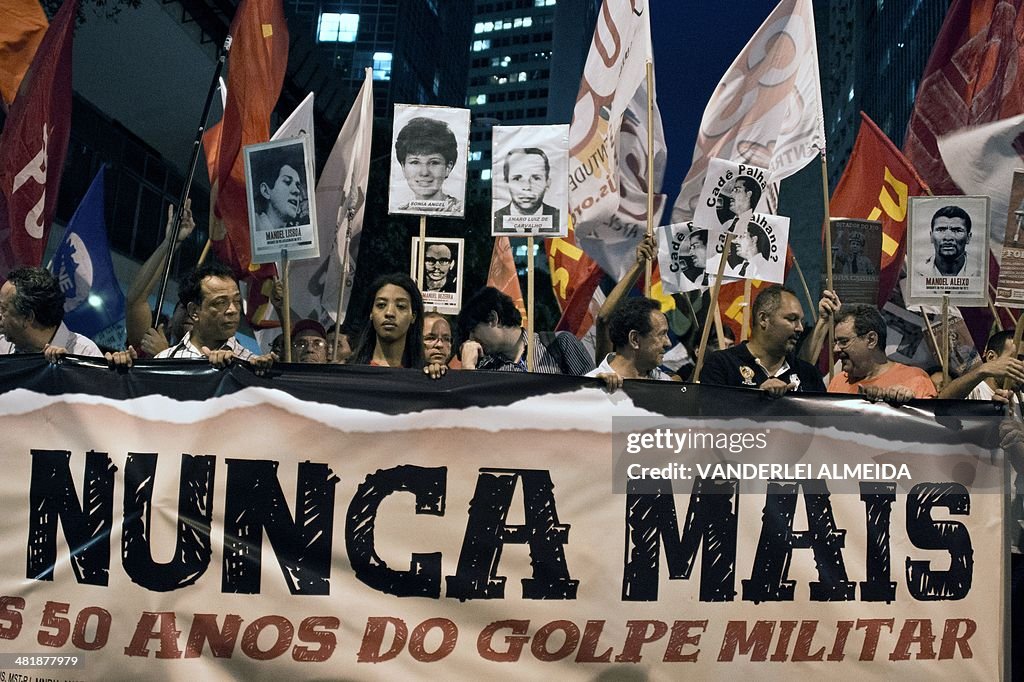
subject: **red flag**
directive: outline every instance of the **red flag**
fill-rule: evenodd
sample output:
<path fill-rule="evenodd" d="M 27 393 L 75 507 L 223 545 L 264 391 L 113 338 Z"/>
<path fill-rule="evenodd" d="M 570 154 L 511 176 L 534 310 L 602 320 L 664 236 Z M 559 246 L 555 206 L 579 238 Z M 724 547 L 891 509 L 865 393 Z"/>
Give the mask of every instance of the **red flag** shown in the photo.
<path fill-rule="evenodd" d="M 882 256 L 879 290 L 878 307 L 884 306 L 898 280 L 904 256 L 908 197 L 928 194 L 928 187 L 918 174 L 913 166 L 868 116 L 861 111 L 862 122 L 850 158 L 830 201 L 829 212 L 831 216 L 877 220 L 881 220 L 883 233 Z"/>
<path fill-rule="evenodd" d="M 70 0 L 62 5 L 42 40 L 13 105 L 0 138 L 0 275 L 20 265 L 40 266 L 54 213 L 62 169 L 68 144 L 71 114 L 71 47 L 78 0 Z"/>
<path fill-rule="evenodd" d="M 1020 30 L 1022 0 L 954 0 L 937 38 L 920 84 L 904 142 L 904 154 L 938 195 L 961 193 L 946 171 L 937 144 L 937 138 L 962 128 L 1003 119 L 1024 112 L 1024 55 L 1021 51 Z"/>
<path fill-rule="evenodd" d="M 209 130 L 204 137 L 209 167 L 216 167 L 216 174 L 211 176 L 211 183 L 216 185 L 217 196 L 215 211 L 224 224 L 227 233 L 223 239 L 212 241 L 213 249 L 219 260 L 233 268 L 240 276 L 244 276 L 249 268 L 251 257 L 242 147 L 269 140 L 269 119 L 280 93 L 287 65 L 289 37 L 281 0 L 242 0 L 236 12 L 231 31 L 233 41 L 229 59 L 226 108 L 221 122 Z"/>
<path fill-rule="evenodd" d="M 38 0 L 7 0 L 5 4 L 4 19 L 0 26 L 0 95 L 6 107 L 13 102 L 19 86 L 33 59 L 47 29 L 47 18 Z"/>

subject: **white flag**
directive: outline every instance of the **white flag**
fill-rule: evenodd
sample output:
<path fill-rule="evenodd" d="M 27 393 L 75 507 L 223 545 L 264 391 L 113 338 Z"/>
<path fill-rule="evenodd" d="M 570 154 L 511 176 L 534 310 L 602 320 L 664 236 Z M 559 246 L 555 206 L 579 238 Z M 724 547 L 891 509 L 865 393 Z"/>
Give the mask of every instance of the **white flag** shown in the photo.
<path fill-rule="evenodd" d="M 991 123 L 959 130 L 938 139 L 938 148 L 949 175 L 961 190 L 968 195 L 987 195 L 991 198 L 989 246 L 997 260 L 1001 260 L 1002 252 L 1001 246 L 1004 240 L 1014 170 L 1024 167 L 1024 156 L 1017 141 L 1024 132 L 1024 114 Z"/>
<path fill-rule="evenodd" d="M 336 315 L 343 263 L 342 256 L 347 250 L 345 299 L 342 303 L 343 316 L 350 296 L 352 275 L 355 271 L 368 181 L 373 119 L 372 68 L 366 68 L 364 82 L 337 139 L 316 186 L 315 201 L 320 242 L 324 254 L 321 258 L 294 262 L 291 267 L 290 282 L 290 299 L 293 315 L 298 318 L 315 318 L 326 324 L 332 323 Z"/>
<path fill-rule="evenodd" d="M 635 261 L 634 248 L 645 232 L 647 219 L 648 114 L 647 107 L 646 64 L 653 61 L 651 43 L 649 5 L 648 1 L 622 2 L 606 0 L 598 20 L 576 103 L 570 129 L 569 206 L 577 243 L 610 275 L 620 279 Z M 652 120 L 654 128 L 654 178 L 650 183 L 656 193 L 660 190 L 666 161 L 666 150 L 660 115 L 655 105 Z M 664 202 L 664 194 L 655 196 L 654 223 L 658 222 Z"/>
<path fill-rule="evenodd" d="M 716 88 L 704 112 L 690 169 L 684 181 L 671 216 L 674 223 L 692 219 L 710 159 L 717 158 L 769 168 L 771 172 L 770 182 L 775 183 L 794 174 L 825 149 L 825 141 L 813 13 L 811 0 L 782 0 L 740 53 Z M 769 202 L 769 211 L 775 212 L 774 202 Z"/>
<path fill-rule="evenodd" d="M 309 135 L 311 147 L 315 149 L 314 130 L 314 93 L 310 92 L 281 125 L 270 139 L 274 141 L 300 137 L 304 135 Z"/>

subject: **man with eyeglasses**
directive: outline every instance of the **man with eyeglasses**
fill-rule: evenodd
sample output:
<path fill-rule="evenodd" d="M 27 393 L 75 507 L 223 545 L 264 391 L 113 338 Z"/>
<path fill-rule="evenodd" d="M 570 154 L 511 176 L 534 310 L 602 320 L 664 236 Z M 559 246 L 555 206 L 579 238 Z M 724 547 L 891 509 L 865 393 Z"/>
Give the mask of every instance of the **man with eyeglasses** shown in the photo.
<path fill-rule="evenodd" d="M 834 334 L 836 357 L 841 363 L 842 372 L 835 374 L 827 390 L 833 393 L 862 394 L 871 401 L 882 400 L 895 403 L 902 403 L 914 398 L 936 398 L 936 389 L 929 376 L 922 369 L 889 360 L 885 353 L 886 333 L 886 323 L 876 307 L 866 304 L 848 304 L 842 306 L 837 314 Z"/>
<path fill-rule="evenodd" d="M 435 364 L 447 365 L 452 358 L 453 342 L 451 325 L 443 315 L 432 311 L 424 316 L 423 331 L 424 356 L 429 364 Z"/>
<path fill-rule="evenodd" d="M 755 299 L 751 313 L 751 336 L 749 341 L 708 355 L 700 379 L 701 383 L 738 387 L 760 388 L 773 397 L 779 397 L 790 391 L 811 392 L 824 392 L 825 388 L 821 373 L 813 365 L 797 357 L 795 352 L 803 331 L 803 308 L 794 292 L 780 285 L 772 285 L 762 290 Z"/>
<path fill-rule="evenodd" d="M 453 260 L 451 248 L 445 244 L 431 244 L 426 249 L 424 259 L 425 276 L 423 281 L 424 291 L 434 291 L 452 293 L 457 291 L 456 273 L 452 271 Z"/>
<path fill-rule="evenodd" d="M 304 319 L 297 322 L 293 327 L 291 345 L 293 361 L 299 363 L 322 364 L 327 364 L 328 352 L 325 328 L 318 321 L 311 319 Z"/>

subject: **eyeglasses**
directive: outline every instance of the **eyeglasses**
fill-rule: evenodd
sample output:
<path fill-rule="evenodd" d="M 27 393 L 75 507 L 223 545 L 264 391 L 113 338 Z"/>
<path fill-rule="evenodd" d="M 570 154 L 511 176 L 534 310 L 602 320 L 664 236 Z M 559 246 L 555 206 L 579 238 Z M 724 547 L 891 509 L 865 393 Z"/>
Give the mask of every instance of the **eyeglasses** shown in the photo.
<path fill-rule="evenodd" d="M 424 336 L 424 342 L 427 344 L 441 343 L 451 345 L 452 343 L 452 336 L 440 336 L 432 334 L 428 334 Z"/>
<path fill-rule="evenodd" d="M 294 349 L 321 349 L 326 348 L 326 342 L 324 339 L 316 338 L 310 339 L 299 339 L 292 341 L 291 346 Z"/>
<path fill-rule="evenodd" d="M 854 339 L 866 336 L 867 332 L 863 334 L 858 334 L 852 337 L 836 337 L 834 340 L 834 346 L 841 350 L 844 350 L 851 344 Z"/>
<path fill-rule="evenodd" d="M 424 262 L 426 266 L 439 265 L 447 265 L 453 262 L 451 258 L 441 258 L 425 257 Z"/>

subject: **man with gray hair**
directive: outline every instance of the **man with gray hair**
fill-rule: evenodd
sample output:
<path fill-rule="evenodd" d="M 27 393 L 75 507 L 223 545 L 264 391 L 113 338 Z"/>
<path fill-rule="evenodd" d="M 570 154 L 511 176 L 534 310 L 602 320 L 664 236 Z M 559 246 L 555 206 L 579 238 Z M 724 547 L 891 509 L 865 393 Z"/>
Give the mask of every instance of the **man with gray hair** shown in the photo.
<path fill-rule="evenodd" d="M 21 267 L 10 272 L 6 281 L 0 288 L 0 354 L 25 353 L 43 353 L 49 361 L 55 362 L 66 353 L 97 357 L 103 355 L 95 343 L 83 336 L 70 331 L 63 323 L 65 298 L 58 281 L 47 269 L 36 267 Z"/>
<path fill-rule="evenodd" d="M 886 323 L 876 307 L 866 304 L 848 304 L 841 307 L 836 316 L 834 343 L 837 359 L 841 362 L 842 370 L 834 376 L 827 390 L 832 393 L 862 394 L 870 400 L 883 400 L 896 403 L 902 403 L 914 398 L 936 398 L 936 389 L 927 373 L 919 368 L 889 360 L 885 353 L 886 335 Z"/>

